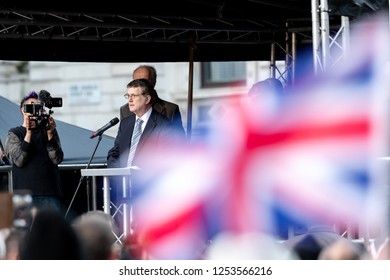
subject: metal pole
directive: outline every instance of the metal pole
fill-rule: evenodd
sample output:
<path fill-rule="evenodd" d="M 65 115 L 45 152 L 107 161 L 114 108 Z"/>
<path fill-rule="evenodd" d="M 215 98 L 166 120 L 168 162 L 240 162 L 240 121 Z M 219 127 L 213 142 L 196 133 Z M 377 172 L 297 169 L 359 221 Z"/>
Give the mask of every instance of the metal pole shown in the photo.
<path fill-rule="evenodd" d="M 129 233 L 133 233 L 132 229 L 134 225 L 133 224 L 132 202 L 131 191 L 131 182 L 127 182 L 127 176 L 122 176 L 122 197 L 123 219 L 123 236 L 126 237 Z"/>
<path fill-rule="evenodd" d="M 320 61 L 319 59 L 320 55 L 320 47 L 319 49 L 320 44 L 319 29 L 320 31 L 319 17 L 318 10 L 319 4 L 318 0 L 312 0 L 311 4 L 312 22 L 312 33 L 313 41 L 312 45 L 313 51 L 313 62 L 314 74 L 317 75 L 318 73 L 319 65 L 318 65 Z"/>
<path fill-rule="evenodd" d="M 111 216 L 110 205 L 110 200 L 111 202 L 110 193 L 110 185 L 109 178 L 108 176 L 104 176 L 103 179 L 103 210 L 106 214 L 110 214 Z"/>
<path fill-rule="evenodd" d="M 350 48 L 350 32 L 349 17 L 345 16 L 342 16 L 341 18 L 343 31 L 342 35 L 343 53 L 343 58 L 345 59 L 347 55 Z"/>
<path fill-rule="evenodd" d="M 97 185 L 96 176 L 92 177 L 92 210 L 97 210 L 97 195 L 96 191 Z"/>
<path fill-rule="evenodd" d="M 194 56 L 194 52 L 196 48 L 195 43 L 193 37 L 191 37 L 190 47 L 189 60 L 189 76 L 188 91 L 188 95 L 187 116 L 187 137 L 190 141 L 191 138 L 192 130 L 192 116 L 193 96 L 193 72 Z"/>
<path fill-rule="evenodd" d="M 323 68 L 325 71 L 328 67 L 330 58 L 329 39 L 329 16 L 328 12 L 329 10 L 328 5 L 328 1 L 326 0 L 321 0 L 321 29 L 322 49 L 322 58 Z"/>
<path fill-rule="evenodd" d="M 291 77 L 291 85 L 294 86 L 295 84 L 295 75 L 296 65 L 297 49 L 296 45 L 297 46 L 296 34 L 294 31 L 292 34 L 292 54 Z"/>
<path fill-rule="evenodd" d="M 271 45 L 270 63 L 270 76 L 271 78 L 275 78 L 275 63 L 276 65 L 275 59 L 276 61 L 275 56 L 275 43 L 274 41 Z"/>
<path fill-rule="evenodd" d="M 291 64 L 290 53 L 290 45 L 289 38 L 290 40 L 289 32 L 286 32 L 285 37 L 285 49 L 286 47 L 285 56 L 285 69 L 287 69 L 285 77 L 286 84 L 289 85 L 290 85 L 292 81 L 290 69 Z M 288 29 L 288 22 L 286 22 L 286 29 Z"/>

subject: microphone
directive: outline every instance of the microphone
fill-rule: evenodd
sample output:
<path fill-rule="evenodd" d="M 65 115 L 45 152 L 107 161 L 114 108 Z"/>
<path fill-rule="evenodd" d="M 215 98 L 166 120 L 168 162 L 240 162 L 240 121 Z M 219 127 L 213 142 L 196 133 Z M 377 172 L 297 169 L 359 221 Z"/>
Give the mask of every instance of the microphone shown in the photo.
<path fill-rule="evenodd" d="M 119 119 L 117 117 L 113 119 L 108 123 L 102 127 L 92 134 L 90 138 L 91 138 L 91 139 L 96 137 L 102 135 L 105 131 L 113 126 L 115 126 L 119 121 Z"/>

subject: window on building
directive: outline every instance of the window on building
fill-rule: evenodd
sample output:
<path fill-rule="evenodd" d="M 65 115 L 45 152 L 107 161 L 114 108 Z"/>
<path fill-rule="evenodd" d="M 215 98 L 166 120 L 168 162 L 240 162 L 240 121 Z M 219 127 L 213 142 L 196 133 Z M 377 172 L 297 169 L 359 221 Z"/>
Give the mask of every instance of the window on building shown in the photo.
<path fill-rule="evenodd" d="M 202 87 L 210 87 L 233 86 L 240 86 L 245 85 L 246 81 L 246 62 L 202 62 Z"/>

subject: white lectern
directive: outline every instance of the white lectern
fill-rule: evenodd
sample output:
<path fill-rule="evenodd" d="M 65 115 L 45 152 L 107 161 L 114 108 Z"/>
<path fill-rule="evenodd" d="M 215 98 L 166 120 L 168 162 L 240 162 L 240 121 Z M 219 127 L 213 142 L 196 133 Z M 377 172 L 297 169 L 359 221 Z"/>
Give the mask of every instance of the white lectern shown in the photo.
<path fill-rule="evenodd" d="M 131 174 L 131 170 L 136 169 L 131 167 L 127 167 L 125 168 L 112 168 L 90 169 L 81 169 L 81 176 L 93 176 L 91 177 L 99 176 L 103 176 L 103 211 L 108 214 L 112 215 L 111 210 L 110 186 L 109 177 L 112 176 L 122 176 L 122 197 L 123 225 L 123 232 L 122 236 L 126 237 L 129 232 L 131 233 L 132 219 L 130 200 L 131 193 L 130 186 L 128 182 Z M 120 206 L 117 207 L 120 208 Z"/>

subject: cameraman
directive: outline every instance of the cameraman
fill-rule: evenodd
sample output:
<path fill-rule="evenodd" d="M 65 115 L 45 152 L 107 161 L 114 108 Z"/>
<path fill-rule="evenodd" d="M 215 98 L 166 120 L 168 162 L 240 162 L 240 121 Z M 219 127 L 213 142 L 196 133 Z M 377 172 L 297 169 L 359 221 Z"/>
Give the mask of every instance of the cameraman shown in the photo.
<path fill-rule="evenodd" d="M 33 201 L 33 205 L 39 208 L 52 208 L 62 211 L 62 192 L 58 164 L 62 162 L 64 156 L 56 126 L 54 119 L 43 110 L 43 106 L 40 104 L 38 95 L 34 90 L 21 100 L 20 106 L 20 110 L 23 116 L 23 124 L 17 127 L 11 128 L 8 132 L 5 143 L 5 150 L 6 154 L 12 163 L 12 169 L 13 187 L 15 190 L 20 189 L 26 189 L 32 191 Z M 41 109 L 33 114 L 25 111 L 28 106 Z M 45 121 L 45 126 L 37 121 L 43 118 Z"/>

